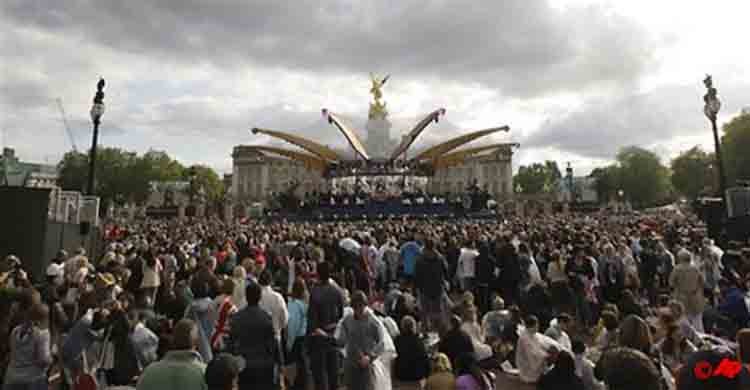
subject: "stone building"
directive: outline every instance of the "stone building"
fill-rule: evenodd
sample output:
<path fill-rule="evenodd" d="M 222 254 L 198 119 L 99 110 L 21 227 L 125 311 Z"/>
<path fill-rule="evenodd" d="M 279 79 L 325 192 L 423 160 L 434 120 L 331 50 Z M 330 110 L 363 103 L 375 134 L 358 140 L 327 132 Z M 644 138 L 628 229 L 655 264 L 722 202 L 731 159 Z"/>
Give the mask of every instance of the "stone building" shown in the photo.
<path fill-rule="evenodd" d="M 266 201 L 270 194 L 285 191 L 296 184 L 295 194 L 299 196 L 314 191 L 327 191 L 329 183 L 321 176 L 320 171 L 306 167 L 304 162 L 266 154 L 251 146 L 240 145 L 235 147 L 232 154 L 233 164 L 231 179 L 231 196 L 234 201 L 248 203 Z M 482 156 L 468 158 L 459 164 L 436 169 L 434 176 L 427 179 L 426 189 L 430 192 L 439 194 L 448 193 L 455 194 L 465 192 L 475 181 L 480 188 L 486 188 L 497 201 L 504 201 L 513 199 L 512 176 L 512 147 L 506 147 Z"/>
<path fill-rule="evenodd" d="M 508 200 L 513 197 L 512 178 L 512 158 L 513 154 L 512 147 L 501 148 L 489 154 L 476 157 L 469 157 L 459 164 L 443 168 L 437 168 L 433 177 L 429 179 L 427 187 L 431 193 L 449 193 L 453 194 L 465 192 L 467 188 L 475 182 L 480 188 L 485 189 L 497 200 Z"/>
<path fill-rule="evenodd" d="M 23 162 L 15 155 L 14 149 L 6 147 L 0 157 L 0 186 L 14 186 L 44 188 L 57 188 L 58 171 L 57 166 L 53 165 L 35 163 Z"/>
<path fill-rule="evenodd" d="M 295 192 L 299 197 L 307 192 L 318 191 L 324 191 L 327 185 L 319 171 L 308 169 L 303 162 L 282 157 L 271 156 L 262 152 L 251 146 L 240 145 L 235 147 L 232 154 L 233 162 L 231 193 L 233 200 L 239 202 L 264 202 L 270 194 L 286 191 L 293 185 L 297 185 Z"/>

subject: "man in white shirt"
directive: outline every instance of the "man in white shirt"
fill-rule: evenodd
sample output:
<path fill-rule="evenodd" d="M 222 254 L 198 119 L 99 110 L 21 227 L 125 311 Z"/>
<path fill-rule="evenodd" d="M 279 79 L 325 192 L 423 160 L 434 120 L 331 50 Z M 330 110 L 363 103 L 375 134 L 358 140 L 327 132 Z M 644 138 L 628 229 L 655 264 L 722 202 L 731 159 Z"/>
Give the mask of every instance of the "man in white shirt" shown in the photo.
<path fill-rule="evenodd" d="M 473 288 L 473 281 L 475 277 L 475 261 L 479 253 L 474 247 L 475 246 L 472 242 L 467 241 L 461 251 L 458 260 L 458 264 L 456 276 L 462 289 L 465 291 L 471 291 Z"/>
<path fill-rule="evenodd" d="M 579 340 L 574 340 L 572 345 L 575 363 L 575 373 L 582 381 L 584 385 L 584 390 L 604 390 L 605 388 L 604 384 L 596 379 L 594 375 L 594 364 L 585 356 L 586 348 L 585 344 Z"/>
<path fill-rule="evenodd" d="M 520 332 L 516 347 L 516 353 L 515 357 L 520 379 L 525 383 L 536 383 L 547 368 L 547 360 L 551 352 L 559 351 L 559 345 L 552 339 L 539 333 L 539 326 L 537 318 L 531 314 L 524 322 L 524 327 Z"/>
<path fill-rule="evenodd" d="M 272 277 L 270 271 L 265 271 L 260 276 L 258 282 L 261 287 L 262 291 L 259 307 L 268 313 L 271 317 L 273 323 L 274 333 L 277 340 L 281 340 L 281 331 L 286 328 L 288 323 L 288 313 L 286 303 L 281 294 L 273 290 L 271 283 Z"/>
<path fill-rule="evenodd" d="M 709 238 L 705 238 L 703 241 L 703 246 L 707 248 L 707 250 L 711 252 L 714 256 L 716 258 L 720 261 L 724 253 L 724 251 L 716 245 L 715 246 L 714 240 L 713 240 Z"/>
<path fill-rule="evenodd" d="M 568 313 L 563 313 L 559 315 L 551 322 L 549 327 L 545 333 L 545 335 L 553 339 L 559 343 L 562 348 L 568 351 L 572 351 L 571 341 L 567 332 L 573 321 L 572 317 Z"/>

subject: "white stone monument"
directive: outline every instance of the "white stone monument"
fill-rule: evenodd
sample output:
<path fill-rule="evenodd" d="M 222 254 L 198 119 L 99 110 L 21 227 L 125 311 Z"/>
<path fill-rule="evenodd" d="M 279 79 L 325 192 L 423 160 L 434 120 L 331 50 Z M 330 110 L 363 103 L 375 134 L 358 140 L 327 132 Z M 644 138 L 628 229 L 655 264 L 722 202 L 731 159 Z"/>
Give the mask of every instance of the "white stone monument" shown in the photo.
<path fill-rule="evenodd" d="M 392 125 L 390 121 L 385 117 L 380 117 L 374 118 L 371 116 L 368 120 L 365 126 L 367 133 L 367 137 L 365 143 L 366 148 L 371 157 L 378 158 L 385 158 L 390 151 L 394 148 L 395 142 L 390 136 L 390 132 Z"/>
<path fill-rule="evenodd" d="M 390 151 L 392 150 L 396 143 L 391 137 L 390 132 L 392 125 L 388 118 L 387 102 L 381 100 L 382 96 L 382 87 L 388 81 L 389 75 L 381 79 L 371 74 L 372 87 L 370 91 L 373 96 L 373 102 L 370 103 L 370 108 L 368 116 L 368 121 L 365 126 L 367 133 L 367 137 L 365 142 L 365 146 L 371 157 L 378 158 L 385 158 Z"/>

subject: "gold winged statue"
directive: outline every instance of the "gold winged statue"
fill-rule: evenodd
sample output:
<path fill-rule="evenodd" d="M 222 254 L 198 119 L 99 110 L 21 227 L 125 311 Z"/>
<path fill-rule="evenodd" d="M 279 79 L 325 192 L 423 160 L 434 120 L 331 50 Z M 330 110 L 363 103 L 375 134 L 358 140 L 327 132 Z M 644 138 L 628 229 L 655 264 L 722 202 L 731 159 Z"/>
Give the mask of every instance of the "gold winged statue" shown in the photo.
<path fill-rule="evenodd" d="M 384 78 L 380 79 L 371 73 L 370 75 L 372 86 L 369 92 L 373 95 L 374 101 L 370 104 L 369 119 L 385 119 L 388 114 L 386 107 L 386 102 L 381 102 L 382 94 L 382 89 L 385 84 L 389 79 L 390 75 L 385 76 Z"/>

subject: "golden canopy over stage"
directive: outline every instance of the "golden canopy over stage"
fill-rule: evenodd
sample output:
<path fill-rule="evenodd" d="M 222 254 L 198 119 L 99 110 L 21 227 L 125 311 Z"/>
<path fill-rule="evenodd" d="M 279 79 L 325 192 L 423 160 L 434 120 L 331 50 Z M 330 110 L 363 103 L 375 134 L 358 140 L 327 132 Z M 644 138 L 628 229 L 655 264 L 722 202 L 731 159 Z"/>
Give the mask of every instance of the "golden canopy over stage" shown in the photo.
<path fill-rule="evenodd" d="M 302 151 L 266 146 L 249 146 L 257 152 L 263 154 L 267 153 L 280 156 L 303 163 L 308 169 L 325 172 L 343 166 L 367 167 L 369 165 L 377 165 L 378 169 L 393 170 L 396 166 L 405 167 L 421 167 L 420 172 L 433 172 L 438 169 L 462 164 L 471 158 L 481 157 L 483 153 L 494 153 L 503 148 L 519 147 L 517 143 L 507 143 L 463 149 L 459 148 L 479 139 L 501 131 L 510 131 L 508 126 L 495 127 L 476 131 L 470 131 L 448 140 L 432 146 L 418 153 L 414 157 L 406 158 L 407 152 L 418 138 L 432 123 L 437 123 L 446 112 L 442 107 L 426 115 L 402 138 L 400 143 L 382 159 L 373 158 L 352 127 L 345 123 L 340 116 L 326 109 L 321 110 L 323 115 L 329 124 L 333 125 L 344 137 L 356 156 L 354 160 L 345 158 L 343 154 L 327 146 L 289 131 L 271 130 L 257 127 L 252 129 L 253 134 L 264 134 L 299 147 Z M 373 126 L 386 124 L 385 130 L 390 128 L 385 107 L 385 102 L 381 100 L 383 87 L 390 77 L 381 78 L 371 75 L 371 90 L 374 100 L 370 108 L 368 130 L 372 122 Z"/>

